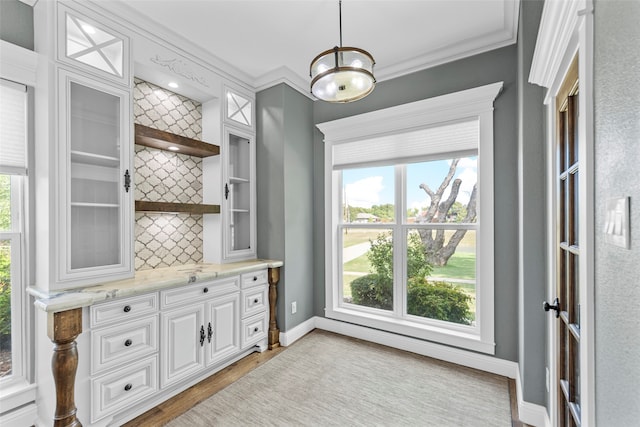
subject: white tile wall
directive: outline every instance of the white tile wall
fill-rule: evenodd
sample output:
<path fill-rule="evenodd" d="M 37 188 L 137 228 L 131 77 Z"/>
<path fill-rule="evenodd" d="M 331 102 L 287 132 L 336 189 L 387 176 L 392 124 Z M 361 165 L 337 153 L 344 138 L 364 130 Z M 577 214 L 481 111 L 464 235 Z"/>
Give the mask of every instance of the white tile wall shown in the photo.
<path fill-rule="evenodd" d="M 140 212 L 135 214 L 135 270 L 143 270 L 202 261 L 202 215 L 152 213 Z M 202 160 L 196 157 L 135 145 L 135 200 L 187 203 L 202 203 Z M 143 125 L 196 139 L 201 139 L 201 104 L 185 97 L 171 92 L 139 79 L 135 79 L 134 94 L 134 122 Z"/>

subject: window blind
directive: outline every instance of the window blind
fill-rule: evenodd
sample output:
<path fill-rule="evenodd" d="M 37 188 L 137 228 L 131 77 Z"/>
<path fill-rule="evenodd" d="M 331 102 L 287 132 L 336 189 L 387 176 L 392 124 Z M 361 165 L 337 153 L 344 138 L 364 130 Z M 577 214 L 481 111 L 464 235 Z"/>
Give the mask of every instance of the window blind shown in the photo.
<path fill-rule="evenodd" d="M 26 86 L 0 79 L 0 173 L 4 174 L 21 175 L 26 175 L 27 171 L 27 155 L 26 151 L 27 143 L 27 95 Z"/>
<path fill-rule="evenodd" d="M 347 167 L 421 161 L 427 159 L 437 159 L 441 156 L 451 157 L 451 153 L 459 153 L 463 155 L 472 155 L 477 153 L 479 140 L 479 119 L 473 119 L 458 122 L 442 124 L 426 128 L 361 140 L 336 144 L 333 147 L 333 169 L 343 169 Z"/>

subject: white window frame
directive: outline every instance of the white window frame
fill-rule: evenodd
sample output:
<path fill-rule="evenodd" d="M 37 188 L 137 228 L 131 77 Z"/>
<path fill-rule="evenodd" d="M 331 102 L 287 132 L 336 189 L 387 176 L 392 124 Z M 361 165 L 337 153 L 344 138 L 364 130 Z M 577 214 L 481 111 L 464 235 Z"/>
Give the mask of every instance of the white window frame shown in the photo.
<path fill-rule="evenodd" d="M 495 354 L 494 329 L 494 251 L 493 116 L 493 102 L 503 88 L 503 82 L 483 86 L 411 103 L 320 124 L 316 126 L 324 133 L 325 152 L 325 315 L 329 318 L 489 354 Z M 479 128 L 478 163 L 478 214 L 481 224 L 477 232 L 477 254 L 483 256 L 477 264 L 476 305 L 476 318 L 475 327 L 434 320 L 412 321 L 407 317 L 391 316 L 378 310 L 343 303 L 341 296 L 341 197 L 342 191 L 341 172 L 333 167 L 333 148 L 339 144 L 345 144 L 423 129 L 443 124 L 472 119 L 478 120 Z M 403 189 L 396 172 L 396 194 Z M 397 230 L 403 229 L 401 218 L 396 218 Z M 395 286 L 394 297 L 403 298 Z M 401 236 L 394 236 L 394 241 L 401 240 Z"/>
<path fill-rule="evenodd" d="M 10 238 L 12 242 L 12 308 L 17 306 L 18 310 L 12 310 L 12 352 L 17 351 L 13 356 L 12 376 L 0 382 L 0 424 L 18 419 L 31 424 L 35 418 L 36 385 L 33 381 L 33 373 L 31 368 L 33 357 L 33 345 L 31 335 L 33 308 L 26 293 L 26 288 L 33 276 L 29 258 L 32 253 L 32 242 L 33 236 L 30 230 L 33 211 L 28 210 L 28 204 L 33 202 L 32 183 L 25 176 L 15 176 L 11 178 L 12 198 L 19 207 L 20 213 L 12 212 L 21 219 L 12 218 L 13 230 L 2 233 L 1 238 Z M 29 86 L 28 93 L 38 87 L 37 74 L 38 54 L 32 51 L 7 42 L 0 40 L 0 78 Z M 28 146 L 27 170 L 32 163 L 31 158 L 33 154 L 28 152 L 32 144 L 33 134 L 32 125 L 28 124 Z M 31 122 L 33 105 L 29 105 L 26 111 Z M 19 338 L 19 342 L 13 341 L 14 331 Z M 27 99 L 33 103 L 33 94 Z M 17 408 L 22 409 L 9 412 Z M 14 344 L 18 350 L 13 349 Z"/>

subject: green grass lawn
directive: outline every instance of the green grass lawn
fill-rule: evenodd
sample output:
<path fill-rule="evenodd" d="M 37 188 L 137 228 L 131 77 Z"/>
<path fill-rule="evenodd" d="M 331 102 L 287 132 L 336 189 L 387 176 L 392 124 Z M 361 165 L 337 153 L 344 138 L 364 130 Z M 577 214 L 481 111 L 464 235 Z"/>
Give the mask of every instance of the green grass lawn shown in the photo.
<path fill-rule="evenodd" d="M 475 271 L 476 267 L 475 263 L 476 259 L 475 253 L 461 252 L 455 252 L 446 265 L 441 267 L 434 267 L 431 276 L 435 278 L 454 278 L 470 280 L 475 280 Z"/>

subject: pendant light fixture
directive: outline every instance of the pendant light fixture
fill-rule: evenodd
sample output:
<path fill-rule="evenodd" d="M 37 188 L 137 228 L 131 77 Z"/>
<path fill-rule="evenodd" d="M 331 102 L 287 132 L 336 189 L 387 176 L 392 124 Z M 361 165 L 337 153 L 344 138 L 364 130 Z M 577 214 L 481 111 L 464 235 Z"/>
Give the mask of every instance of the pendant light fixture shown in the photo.
<path fill-rule="evenodd" d="M 360 48 L 342 46 L 342 32 L 341 1 L 339 1 L 339 15 L 340 45 L 321 53 L 314 58 L 310 65 L 311 91 L 316 98 L 329 102 L 338 103 L 345 103 L 355 101 L 363 98 L 373 91 L 376 82 L 373 72 L 375 62 L 371 54 Z"/>

